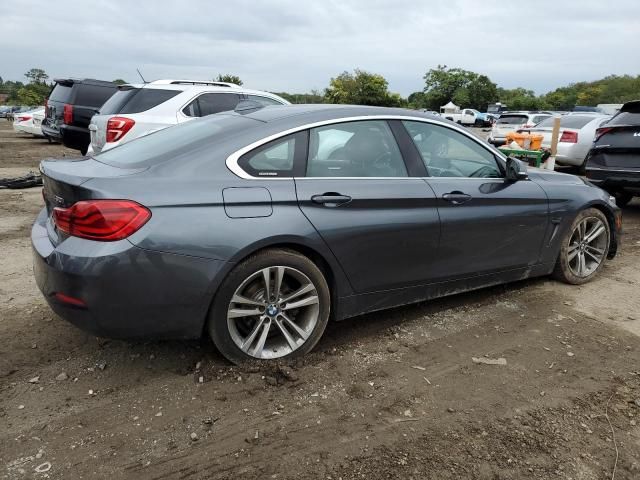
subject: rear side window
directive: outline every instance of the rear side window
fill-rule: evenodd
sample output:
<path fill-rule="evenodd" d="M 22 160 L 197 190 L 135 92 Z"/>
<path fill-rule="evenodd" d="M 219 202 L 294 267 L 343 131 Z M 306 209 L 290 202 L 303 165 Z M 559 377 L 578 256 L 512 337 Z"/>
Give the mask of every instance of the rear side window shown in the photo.
<path fill-rule="evenodd" d="M 310 133 L 309 148 L 306 177 L 408 177 L 404 161 L 394 137 L 386 121 L 380 121 L 376 120 L 339 123 L 311 129 Z"/>
<path fill-rule="evenodd" d="M 238 164 L 248 173 L 253 176 L 272 177 L 293 177 L 294 161 L 297 146 L 303 146 L 305 133 L 299 132 L 273 141 L 250 152 L 244 155 L 239 159 Z"/>
<path fill-rule="evenodd" d="M 199 96 L 183 109 L 183 113 L 188 116 L 194 116 L 198 117 L 205 116 L 221 112 L 234 110 L 240 100 L 240 96 L 238 94 L 228 93 L 206 93 Z"/>
<path fill-rule="evenodd" d="M 68 86 L 60 84 L 56 84 L 49 96 L 49 100 L 59 102 L 68 103 L 71 93 L 71 86 Z"/>
<path fill-rule="evenodd" d="M 127 89 L 120 89 L 104 104 L 100 110 L 100 114 L 108 115 L 115 114 L 130 114 L 144 112 L 161 104 L 181 93 L 181 90 L 173 90 L 137 88 L 131 88 Z"/>
<path fill-rule="evenodd" d="M 110 97 L 116 92 L 115 88 L 106 87 L 88 84 L 74 84 L 74 90 L 76 91 L 73 103 L 80 106 L 101 107 L 109 97 Z"/>
<path fill-rule="evenodd" d="M 502 115 L 498 118 L 497 123 L 500 124 L 517 125 L 522 124 L 527 122 L 527 116 L 521 115 Z"/>

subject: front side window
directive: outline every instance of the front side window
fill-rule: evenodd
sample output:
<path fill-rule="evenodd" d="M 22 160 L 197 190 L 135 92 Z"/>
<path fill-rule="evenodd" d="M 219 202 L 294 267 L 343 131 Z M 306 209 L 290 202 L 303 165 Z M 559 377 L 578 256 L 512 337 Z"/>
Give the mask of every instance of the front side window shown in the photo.
<path fill-rule="evenodd" d="M 496 159 L 493 154 L 475 141 L 452 129 L 424 122 L 402 121 L 411 137 L 423 160 L 429 175 L 435 177 L 501 178 L 503 176 Z"/>
<path fill-rule="evenodd" d="M 394 137 L 386 121 L 359 121 L 336 124 L 310 129 L 309 148 L 306 173 L 307 177 L 408 177 L 404 161 Z"/>
<path fill-rule="evenodd" d="M 238 161 L 239 166 L 248 173 L 253 176 L 264 177 L 289 177 L 293 175 L 295 152 L 297 142 L 304 133 L 299 133 L 275 140 L 244 155 Z"/>

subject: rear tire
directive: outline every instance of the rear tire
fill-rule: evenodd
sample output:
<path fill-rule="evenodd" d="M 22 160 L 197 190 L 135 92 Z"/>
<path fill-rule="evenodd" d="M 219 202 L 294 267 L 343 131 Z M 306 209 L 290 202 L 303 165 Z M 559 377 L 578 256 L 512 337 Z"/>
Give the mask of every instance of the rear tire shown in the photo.
<path fill-rule="evenodd" d="M 577 215 L 568 231 L 562 240 L 560 251 L 553 274 L 554 278 L 569 284 L 578 285 L 588 282 L 597 275 L 605 261 L 609 250 L 610 240 L 610 228 L 607 218 L 600 210 L 591 208 L 582 211 Z"/>
<path fill-rule="evenodd" d="M 248 361 L 291 358 L 307 354 L 319 341 L 327 325 L 330 311 L 330 291 L 322 271 L 308 258 L 296 252 L 282 249 L 267 250 L 250 257 L 235 267 L 223 282 L 214 299 L 209 315 L 207 329 L 216 347 L 227 359 L 236 364 Z"/>

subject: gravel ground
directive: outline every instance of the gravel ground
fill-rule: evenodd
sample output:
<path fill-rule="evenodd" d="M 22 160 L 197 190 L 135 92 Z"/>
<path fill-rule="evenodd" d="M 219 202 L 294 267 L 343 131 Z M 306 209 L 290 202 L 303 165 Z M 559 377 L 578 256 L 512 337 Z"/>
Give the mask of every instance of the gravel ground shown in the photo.
<path fill-rule="evenodd" d="M 325 336 L 313 353 L 293 364 L 230 366 L 209 342 L 124 342 L 95 338 L 67 324 L 48 309 L 35 286 L 31 271 L 29 228 L 42 203 L 39 189 L 0 192 L 0 479 L 52 478 L 237 479 L 269 478 L 282 479 L 517 479 L 536 478 L 593 479 L 612 478 L 640 479 L 640 202 L 626 208 L 624 246 L 618 257 L 606 265 L 598 280 L 578 288 L 542 278 L 372 314 L 330 325 Z M 75 152 L 12 132 L 3 121 L 0 125 L 0 178 L 26 172 L 47 156 L 71 155 Z M 471 359 L 506 359 L 496 366 Z"/>

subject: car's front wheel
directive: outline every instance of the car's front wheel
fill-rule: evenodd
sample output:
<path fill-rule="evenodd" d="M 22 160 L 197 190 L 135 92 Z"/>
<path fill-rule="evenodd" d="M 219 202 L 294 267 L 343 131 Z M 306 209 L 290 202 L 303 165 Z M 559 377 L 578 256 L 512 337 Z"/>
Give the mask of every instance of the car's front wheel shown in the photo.
<path fill-rule="evenodd" d="M 209 315 L 208 330 L 215 345 L 226 358 L 235 363 L 251 360 L 265 360 L 298 356 L 309 352 L 318 342 L 326 327 L 330 311 L 330 297 L 329 288 L 322 272 L 312 261 L 294 251 L 277 249 L 265 251 L 248 258 L 233 269 L 227 277 L 216 295 Z"/>
<path fill-rule="evenodd" d="M 579 213 L 562 241 L 560 252 L 553 274 L 558 279 L 567 283 L 579 285 L 590 281 L 602 267 L 609 251 L 610 239 L 610 228 L 607 218 L 600 210 L 590 208 Z"/>

